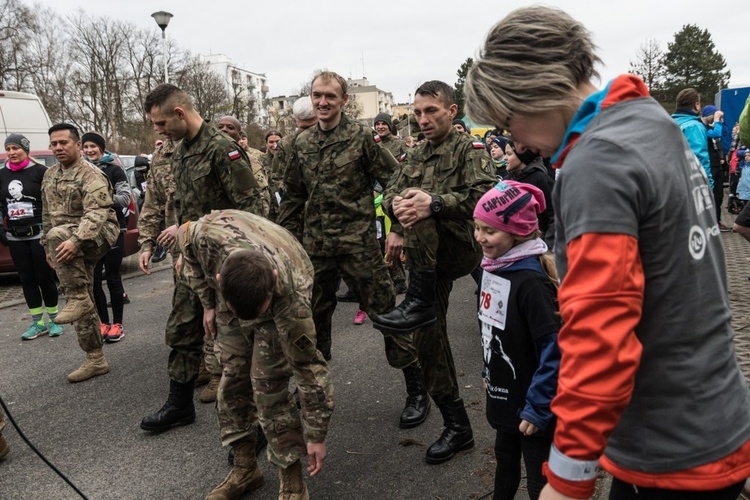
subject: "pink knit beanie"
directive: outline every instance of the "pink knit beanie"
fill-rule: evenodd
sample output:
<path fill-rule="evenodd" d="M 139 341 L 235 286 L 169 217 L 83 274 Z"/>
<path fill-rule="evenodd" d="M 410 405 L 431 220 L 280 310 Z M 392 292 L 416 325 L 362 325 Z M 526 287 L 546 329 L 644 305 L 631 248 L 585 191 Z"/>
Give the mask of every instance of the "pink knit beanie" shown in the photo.
<path fill-rule="evenodd" d="M 482 221 L 497 229 L 519 236 L 527 236 L 538 228 L 538 214 L 544 211 L 546 207 L 544 196 L 541 190 L 530 184 L 512 181 L 501 181 L 481 198 L 474 210 L 474 218 Z"/>

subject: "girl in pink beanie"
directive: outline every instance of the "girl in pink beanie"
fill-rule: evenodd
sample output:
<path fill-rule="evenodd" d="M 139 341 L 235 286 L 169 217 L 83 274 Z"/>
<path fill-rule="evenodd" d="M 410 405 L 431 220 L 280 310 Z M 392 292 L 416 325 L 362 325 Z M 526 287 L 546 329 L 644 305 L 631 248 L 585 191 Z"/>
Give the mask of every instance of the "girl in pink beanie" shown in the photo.
<path fill-rule="evenodd" d="M 474 234 L 483 251 L 478 314 L 481 328 L 484 357 L 483 379 L 486 392 L 486 415 L 491 426 L 496 430 L 495 451 L 497 461 L 493 499 L 513 499 L 520 482 L 520 461 L 523 456 L 527 474 L 528 493 L 532 500 L 537 499 L 546 481 L 542 473 L 542 466 L 549 454 L 556 421 L 549 405 L 556 393 L 560 358 L 557 340 L 560 321 L 557 303 L 557 274 L 538 227 L 537 215 L 546 208 L 543 192 L 533 185 L 510 181 L 501 181 L 481 198 L 474 210 L 475 229 Z"/>

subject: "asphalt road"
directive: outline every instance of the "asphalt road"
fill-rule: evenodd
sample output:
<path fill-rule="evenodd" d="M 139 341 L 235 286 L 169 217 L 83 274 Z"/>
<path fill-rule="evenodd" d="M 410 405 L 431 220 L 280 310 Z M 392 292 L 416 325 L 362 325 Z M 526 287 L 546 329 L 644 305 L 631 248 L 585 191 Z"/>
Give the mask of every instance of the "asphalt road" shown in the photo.
<path fill-rule="evenodd" d="M 120 343 L 104 345 L 111 373 L 76 385 L 66 382 L 66 374 L 78 367 L 84 358 L 70 325 L 59 339 L 44 337 L 24 342 L 19 339 L 29 320 L 24 305 L 0 309 L 0 394 L 23 431 L 48 459 L 62 471 L 91 499 L 201 499 L 229 473 L 225 451 L 220 445 L 215 407 L 196 402 L 197 422 L 156 436 L 139 429 L 140 418 L 160 408 L 168 393 L 167 354 L 163 332 L 171 301 L 171 274 L 162 270 L 149 277 L 139 276 L 125 282 L 132 303 L 125 306 L 125 337 Z M 449 329 L 461 387 L 475 432 L 476 446 L 445 464 L 430 467 L 424 461 L 425 450 L 442 432 L 442 420 L 435 407 L 422 427 L 402 431 L 397 425 L 405 394 L 402 374 L 388 366 L 383 351 L 382 335 L 368 321 L 360 327 L 352 323 L 356 308 L 355 304 L 339 304 L 334 319 L 333 369 L 336 405 L 328 437 L 328 455 L 323 472 L 308 481 L 312 498 L 335 499 L 468 499 L 491 498 L 494 465 L 493 446 L 494 434 L 484 418 L 484 399 L 480 376 L 482 363 L 480 342 L 474 306 L 474 283 L 466 277 L 455 285 L 449 317 Z M 10 444 L 12 453 L 0 464 L 0 499 L 73 499 L 79 497 L 29 449 L 9 423 L 4 433 Z M 276 500 L 278 493 L 277 472 L 263 456 L 261 462 L 267 483 L 246 498 Z M 516 498 L 527 498 L 524 490 Z"/>

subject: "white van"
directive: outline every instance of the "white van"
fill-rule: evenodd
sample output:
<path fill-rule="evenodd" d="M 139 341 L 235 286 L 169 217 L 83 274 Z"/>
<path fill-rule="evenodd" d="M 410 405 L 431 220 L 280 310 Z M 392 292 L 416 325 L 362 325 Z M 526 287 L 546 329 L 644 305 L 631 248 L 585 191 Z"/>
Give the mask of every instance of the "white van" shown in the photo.
<path fill-rule="evenodd" d="M 32 151 L 48 150 L 49 146 L 49 140 L 48 129 L 52 126 L 49 117 L 40 99 L 35 95 L 26 93 L 0 90 L 0 140 L 3 144 L 6 136 L 12 133 L 21 133 L 29 139 Z"/>

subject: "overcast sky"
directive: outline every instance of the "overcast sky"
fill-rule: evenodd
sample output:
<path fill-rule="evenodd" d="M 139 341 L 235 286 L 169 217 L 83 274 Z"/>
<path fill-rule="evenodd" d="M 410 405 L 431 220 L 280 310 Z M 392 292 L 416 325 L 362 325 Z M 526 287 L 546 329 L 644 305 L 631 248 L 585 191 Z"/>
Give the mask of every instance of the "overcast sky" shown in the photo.
<path fill-rule="evenodd" d="M 517 1 L 465 2 L 461 0 L 410 0 L 369 2 L 350 0 L 288 0 L 284 1 L 230 0 L 210 2 L 191 0 L 36 0 L 61 14 L 70 14 L 81 8 L 86 16 L 104 16 L 128 21 L 149 29 L 159 30 L 150 14 L 164 9 L 174 15 L 166 31 L 169 38 L 195 54 L 224 53 L 243 69 L 267 74 L 271 95 L 291 95 L 317 69 L 325 68 L 353 78 L 367 77 L 370 83 L 393 93 L 395 102 L 405 102 L 417 86 L 426 80 L 439 79 L 453 85 L 457 78 L 456 71 L 467 57 L 475 57 L 489 29 L 513 9 L 534 3 Z M 688 0 L 638 0 L 606 2 L 559 0 L 544 3 L 561 8 L 580 21 L 591 31 L 605 65 L 600 71 L 604 82 L 626 71 L 640 46 L 652 37 L 664 50 L 684 24 L 694 24 L 709 30 L 717 49 L 725 58 L 731 74 L 730 86 L 750 86 L 750 52 L 747 41 L 750 30 L 750 2 L 743 0 L 712 2 Z"/>

